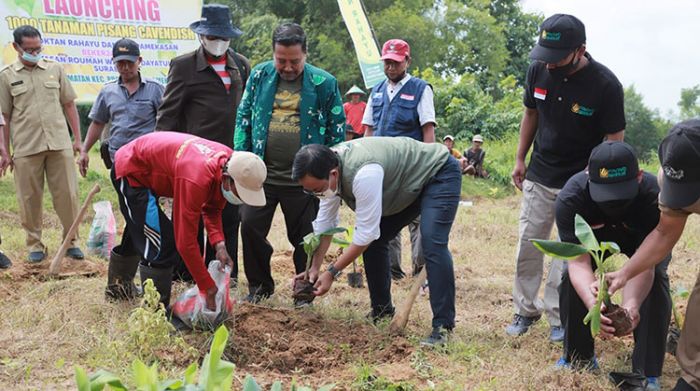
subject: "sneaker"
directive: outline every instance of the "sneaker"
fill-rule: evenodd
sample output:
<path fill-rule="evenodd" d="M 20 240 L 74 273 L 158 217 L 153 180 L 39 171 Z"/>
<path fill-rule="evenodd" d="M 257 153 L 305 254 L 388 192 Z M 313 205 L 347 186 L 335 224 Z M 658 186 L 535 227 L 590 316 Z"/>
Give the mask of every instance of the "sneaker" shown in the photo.
<path fill-rule="evenodd" d="M 655 390 L 659 390 L 657 382 L 657 388 L 649 388 L 649 378 L 635 372 L 630 373 L 624 372 L 610 372 L 608 375 L 609 380 L 620 390 L 625 391 L 636 391 Z"/>
<path fill-rule="evenodd" d="M 75 260 L 82 260 L 84 259 L 84 255 L 80 248 L 76 247 L 71 247 L 73 248 L 69 248 L 66 252 L 66 256 L 71 258 Z"/>
<path fill-rule="evenodd" d="M 557 369 L 561 369 L 586 370 L 590 372 L 598 370 L 599 368 L 598 362 L 595 356 L 592 361 L 586 360 L 579 360 L 572 364 L 571 362 L 567 361 L 565 357 L 562 357 L 555 363 L 554 368 Z"/>
<path fill-rule="evenodd" d="M 554 326 L 550 328 L 550 341 L 555 343 L 560 342 L 564 340 L 565 331 L 563 327 L 559 326 Z"/>
<path fill-rule="evenodd" d="M 0 269 L 6 269 L 11 267 L 12 266 L 12 262 L 11 261 L 4 253 L 0 251 Z"/>
<path fill-rule="evenodd" d="M 43 261 L 46 255 L 44 251 L 33 251 L 29 253 L 28 257 L 28 261 L 31 263 L 38 263 Z"/>
<path fill-rule="evenodd" d="M 529 330 L 530 326 L 536 322 L 540 319 L 540 315 L 532 317 L 528 317 L 517 314 L 515 314 L 512 323 L 506 327 L 506 334 L 513 336 L 517 336 L 521 335 L 525 333 Z"/>
<path fill-rule="evenodd" d="M 426 338 L 420 342 L 421 346 L 435 347 L 442 346 L 446 345 L 453 330 L 441 326 L 439 327 L 434 327 L 430 335 Z"/>
<path fill-rule="evenodd" d="M 646 390 L 651 391 L 659 391 L 661 390 L 660 379 L 659 377 L 647 377 L 647 381 Z"/>

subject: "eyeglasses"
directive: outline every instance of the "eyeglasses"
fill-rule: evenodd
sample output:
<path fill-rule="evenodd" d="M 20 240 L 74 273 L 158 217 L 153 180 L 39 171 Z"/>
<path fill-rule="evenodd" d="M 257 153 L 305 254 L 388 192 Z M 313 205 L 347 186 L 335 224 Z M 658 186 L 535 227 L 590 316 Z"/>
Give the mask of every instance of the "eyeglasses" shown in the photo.
<path fill-rule="evenodd" d="M 42 52 L 43 51 L 43 47 L 33 48 L 24 48 L 20 46 L 20 47 L 22 50 L 23 51 L 30 54 L 38 54 Z"/>

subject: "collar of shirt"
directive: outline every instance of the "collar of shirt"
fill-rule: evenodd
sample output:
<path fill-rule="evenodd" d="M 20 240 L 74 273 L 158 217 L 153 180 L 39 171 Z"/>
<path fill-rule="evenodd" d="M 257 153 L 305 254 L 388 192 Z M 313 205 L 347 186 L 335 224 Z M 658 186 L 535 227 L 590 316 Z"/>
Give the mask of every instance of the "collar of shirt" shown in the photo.
<path fill-rule="evenodd" d="M 407 71 L 406 74 L 404 78 L 398 82 L 396 83 L 391 82 L 393 81 L 388 80 L 387 92 L 388 94 L 389 101 L 393 100 L 394 97 L 408 81 L 411 77 L 411 76 Z"/>
<path fill-rule="evenodd" d="M 31 69 L 26 67 L 20 60 L 17 60 L 14 65 L 14 69 L 16 73 L 24 68 L 28 68 L 26 69 L 31 70 Z M 38 67 L 45 70 L 47 67 L 47 63 L 45 59 L 41 59 L 36 65 Z"/>
<path fill-rule="evenodd" d="M 142 86 L 146 84 L 146 83 L 140 72 L 138 72 L 139 76 L 139 86 Z M 121 76 L 119 76 L 118 81 L 118 85 L 121 86 L 125 87 L 122 79 Z"/>

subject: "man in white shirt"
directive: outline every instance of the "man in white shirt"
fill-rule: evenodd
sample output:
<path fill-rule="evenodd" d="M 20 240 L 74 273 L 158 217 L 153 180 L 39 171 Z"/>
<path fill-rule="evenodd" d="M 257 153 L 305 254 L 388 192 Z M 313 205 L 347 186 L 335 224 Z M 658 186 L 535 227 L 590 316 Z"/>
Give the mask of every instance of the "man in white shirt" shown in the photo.
<path fill-rule="evenodd" d="M 340 271 L 363 253 L 372 308 L 371 317 L 375 320 L 393 316 L 394 310 L 391 298 L 391 278 L 389 256 L 389 242 L 405 226 L 421 215 L 421 238 L 428 278 L 431 288 L 430 302 L 433 313 L 432 334 L 422 342 L 427 345 L 440 345 L 445 343 L 455 323 L 455 284 L 452 258 L 448 248 L 449 233 L 457 211 L 461 190 L 461 171 L 458 163 L 442 145 L 421 143 L 404 137 L 383 139 L 363 138 L 342 143 L 332 149 L 318 144 L 307 145 L 296 154 L 292 172 L 292 179 L 299 182 L 305 190 L 321 199 L 319 212 L 314 224 L 314 232 L 319 233 L 338 226 L 341 200 L 357 213 L 352 243 L 324 273 L 319 270 L 331 241 L 330 236 L 324 236 L 315 254 L 309 274 L 317 295 L 326 294 Z M 303 272 L 295 278 L 304 278 Z"/>

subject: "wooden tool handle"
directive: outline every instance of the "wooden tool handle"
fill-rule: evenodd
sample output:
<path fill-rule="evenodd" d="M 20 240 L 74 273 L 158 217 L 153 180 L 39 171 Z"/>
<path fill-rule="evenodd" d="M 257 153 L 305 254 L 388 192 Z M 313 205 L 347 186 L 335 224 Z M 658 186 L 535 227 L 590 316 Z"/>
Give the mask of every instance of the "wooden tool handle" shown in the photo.
<path fill-rule="evenodd" d="M 55 255 L 51 262 L 49 270 L 49 275 L 56 275 L 60 268 L 60 264 L 71 242 L 76 235 L 79 227 L 83 219 L 93 197 L 97 193 L 101 190 L 99 185 L 96 183 L 88 194 L 76 218 L 72 224 L 58 251 Z"/>
<path fill-rule="evenodd" d="M 408 296 L 398 309 L 389 326 L 389 332 L 392 334 L 396 334 L 401 333 L 407 324 L 410 312 L 421 287 L 425 281 L 427 276 L 426 268 L 424 265 L 421 271 L 414 279 Z"/>

